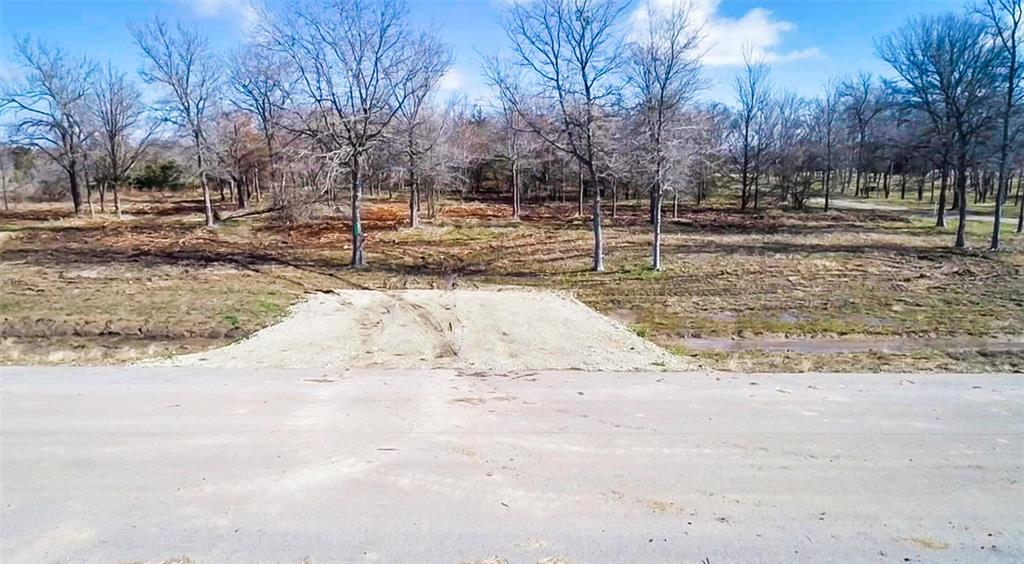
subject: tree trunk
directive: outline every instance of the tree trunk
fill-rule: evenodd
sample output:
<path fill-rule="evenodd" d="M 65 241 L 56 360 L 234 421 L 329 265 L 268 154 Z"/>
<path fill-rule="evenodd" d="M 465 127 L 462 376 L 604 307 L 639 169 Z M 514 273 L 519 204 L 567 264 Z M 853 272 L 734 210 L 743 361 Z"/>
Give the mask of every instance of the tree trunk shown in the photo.
<path fill-rule="evenodd" d="M 618 202 L 617 193 L 617 182 L 613 178 L 611 185 L 611 194 L 612 198 L 611 217 L 616 219 L 617 215 L 617 206 Z"/>
<path fill-rule="evenodd" d="M 830 202 L 831 180 L 831 168 L 827 167 L 825 172 L 824 181 L 824 197 L 825 195 L 824 204 L 824 211 L 827 212 L 829 211 Z"/>
<path fill-rule="evenodd" d="M 362 229 L 360 213 L 362 189 L 361 184 L 360 169 L 360 160 L 358 154 L 352 156 L 351 169 L 351 212 L 352 234 L 352 251 L 351 266 L 359 268 L 365 266 L 365 261 L 363 251 L 363 244 L 364 240 Z"/>
<path fill-rule="evenodd" d="M 604 272 L 603 251 L 603 237 L 601 219 L 601 191 L 595 174 L 592 169 L 590 172 L 590 181 L 592 185 L 593 197 L 592 205 L 594 244 L 593 269 L 596 272 Z"/>
<path fill-rule="evenodd" d="M 112 185 L 115 211 L 117 219 L 122 219 L 122 211 L 119 197 L 118 186 L 116 183 Z"/>
<path fill-rule="evenodd" d="M 1002 215 L 1002 208 L 1006 197 L 1008 181 L 1005 176 L 1005 163 L 1001 163 L 998 175 L 995 196 L 995 208 L 993 214 L 993 230 L 989 249 L 997 252 L 1000 248 L 1000 231 Z"/>
<path fill-rule="evenodd" d="M 512 201 L 512 210 L 514 219 L 519 219 L 521 211 L 521 207 L 519 185 L 518 161 L 513 159 L 511 163 L 511 179 Z"/>
<path fill-rule="evenodd" d="M 953 201 L 949 211 L 957 211 L 960 207 L 960 193 L 957 187 L 958 185 L 959 175 L 955 169 L 953 172 Z"/>
<path fill-rule="evenodd" d="M 246 194 L 246 185 L 244 181 L 244 177 L 240 182 L 234 178 L 232 178 L 232 182 L 237 193 L 237 203 L 239 209 L 244 209 L 247 207 Z"/>
<path fill-rule="evenodd" d="M 0 155 L 0 182 L 2 182 L 2 188 L 0 188 L 2 192 L 3 211 L 8 211 L 9 209 L 8 195 L 7 191 L 8 179 L 7 170 L 2 159 L 2 155 Z"/>
<path fill-rule="evenodd" d="M 748 201 L 750 165 L 748 151 L 745 145 L 743 155 L 743 160 L 741 172 L 741 207 L 740 205 L 741 212 L 747 208 Z"/>
<path fill-rule="evenodd" d="M 86 190 L 87 202 L 89 213 L 90 218 L 95 218 L 95 212 L 92 199 L 92 188 L 87 176 L 85 180 L 86 186 Z"/>
<path fill-rule="evenodd" d="M 975 196 L 974 203 L 978 204 L 987 202 L 990 178 L 987 173 L 981 174 L 975 168 L 970 176 L 973 183 L 974 195 Z"/>
<path fill-rule="evenodd" d="M 577 215 L 582 216 L 584 212 L 584 200 L 585 194 L 583 173 L 582 170 L 582 165 L 578 169 L 578 200 Z"/>
<path fill-rule="evenodd" d="M 955 243 L 955 248 L 965 248 L 966 213 L 967 208 L 966 201 L 966 195 L 968 179 L 967 174 L 967 155 L 962 153 L 957 156 L 956 187 L 956 192 L 959 205 L 957 209 L 959 222 L 957 227 Z"/>
<path fill-rule="evenodd" d="M 210 228 L 214 227 L 214 217 L 209 188 L 203 164 L 203 159 L 198 140 L 196 138 L 197 162 L 201 187 L 204 203 L 204 210 L 206 227 Z"/>
<path fill-rule="evenodd" d="M 255 198 L 257 202 L 262 202 L 262 197 L 261 190 L 259 180 L 259 169 L 257 166 L 254 171 L 253 178 L 253 190 Z M 271 179 L 271 185 L 274 183 Z"/>
<path fill-rule="evenodd" d="M 77 170 L 77 164 L 73 159 L 69 165 L 67 172 L 69 177 L 70 190 L 74 209 L 76 216 L 80 213 L 82 204 L 81 197 L 81 193 L 79 185 L 79 180 Z"/>
<path fill-rule="evenodd" d="M 99 191 L 99 195 L 100 209 L 101 213 L 105 213 L 105 201 L 106 185 L 106 181 L 99 183 L 98 187 Z"/>
<path fill-rule="evenodd" d="M 753 209 L 756 211 L 759 207 L 759 194 L 760 178 L 760 174 L 756 174 L 754 178 L 753 206 Z"/>
<path fill-rule="evenodd" d="M 881 191 L 883 195 L 883 199 L 889 199 L 889 175 L 886 171 L 881 174 L 882 180 L 882 186 Z"/>
<path fill-rule="evenodd" d="M 1020 203 L 1021 200 L 1024 195 L 1024 175 L 1024 169 L 1021 169 L 1017 174 L 1017 193 L 1014 194 L 1014 206 Z"/>
<path fill-rule="evenodd" d="M 946 191 L 949 172 L 948 167 L 944 166 L 941 172 L 941 177 L 939 197 L 937 208 L 937 214 L 936 227 L 940 227 L 944 228 L 946 226 L 945 217 Z"/>
<path fill-rule="evenodd" d="M 205 221 L 206 227 L 210 228 L 214 227 L 214 220 L 211 196 L 207 180 L 205 174 L 201 174 L 200 177 L 201 189 L 203 197 Z"/>
<path fill-rule="evenodd" d="M 422 207 L 422 194 L 420 190 L 419 180 L 417 180 L 415 187 L 415 200 L 417 215 L 421 211 Z"/>
<path fill-rule="evenodd" d="M 435 187 L 431 182 L 427 190 L 428 218 L 432 220 L 436 217 L 436 193 Z M 416 188 L 419 190 L 419 187 Z"/>
<path fill-rule="evenodd" d="M 409 205 L 409 217 L 410 227 L 415 228 L 419 227 L 419 201 L 418 186 L 414 171 L 410 165 L 409 178 L 409 192 L 410 196 Z"/>
<path fill-rule="evenodd" d="M 990 250 L 998 250 L 1000 246 L 1000 226 L 1003 202 L 1007 199 L 1012 170 L 1007 178 L 1007 170 L 1009 162 L 1010 138 L 1009 130 L 1013 116 L 1016 96 L 1017 81 L 1019 74 L 1017 50 L 1018 46 L 1017 39 L 1013 38 L 1010 53 L 1010 65 L 1008 69 L 1008 85 L 1003 111 L 999 165 L 995 206 L 993 217 L 993 232 L 990 246 Z M 1024 207 L 1022 207 L 1017 230 L 1020 234 L 1024 218 Z"/>
<path fill-rule="evenodd" d="M 659 272 L 662 268 L 661 251 L 661 234 L 662 218 L 661 203 L 663 191 L 661 187 L 656 187 L 654 195 L 654 207 L 655 209 L 653 227 L 652 264 L 652 269 Z"/>
<path fill-rule="evenodd" d="M 1024 196 L 1019 199 L 1019 206 L 1018 219 L 1016 233 L 1024 233 Z M 1022 171 L 1021 176 L 1018 180 L 1018 194 L 1021 190 L 1021 181 L 1024 180 L 1024 171 Z"/>
<path fill-rule="evenodd" d="M 653 226 L 655 221 L 656 210 L 655 203 L 655 189 L 653 184 L 648 191 L 648 202 L 649 208 L 648 219 L 649 223 Z"/>

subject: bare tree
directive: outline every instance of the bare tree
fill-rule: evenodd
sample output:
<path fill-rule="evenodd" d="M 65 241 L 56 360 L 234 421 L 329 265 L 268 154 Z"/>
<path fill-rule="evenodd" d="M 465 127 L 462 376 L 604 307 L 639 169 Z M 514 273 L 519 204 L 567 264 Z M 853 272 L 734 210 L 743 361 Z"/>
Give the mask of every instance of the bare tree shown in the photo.
<path fill-rule="evenodd" d="M 728 156 L 727 146 L 729 141 L 731 115 L 727 107 L 717 102 L 699 108 L 693 113 L 697 125 L 694 130 L 698 137 L 694 142 L 695 150 L 692 178 L 696 184 L 694 192 L 695 204 L 700 205 L 715 192 L 726 168 Z"/>
<path fill-rule="evenodd" d="M 164 119 L 178 128 L 188 136 L 191 142 L 203 196 L 206 227 L 214 227 L 214 217 L 207 180 L 207 173 L 204 155 L 207 151 L 207 132 L 219 90 L 219 62 L 211 50 L 207 39 L 193 26 L 187 26 L 179 22 L 173 29 L 166 21 L 158 17 L 146 24 L 130 27 L 136 43 L 143 53 L 147 63 L 140 74 L 147 83 L 161 85 L 167 97 L 161 103 Z"/>
<path fill-rule="evenodd" d="M 614 75 L 620 64 L 620 41 L 615 28 L 624 6 L 612 0 L 538 0 L 533 2 L 515 3 L 510 6 L 503 21 L 506 33 L 512 44 L 515 64 L 526 71 L 521 93 L 502 85 L 517 112 L 532 132 L 545 142 L 573 159 L 582 170 L 585 184 L 592 194 L 592 223 L 594 239 L 593 271 L 604 271 L 601 214 L 601 198 L 599 130 L 608 118 L 617 88 Z M 553 133 L 542 116 L 550 116 L 558 126 Z"/>
<path fill-rule="evenodd" d="M 861 195 L 861 180 L 864 172 L 868 165 L 868 156 L 866 151 L 876 120 L 889 106 L 886 89 L 879 85 L 870 73 L 862 72 L 855 77 L 842 82 L 839 87 L 841 97 L 845 104 L 844 110 L 852 127 L 856 145 L 855 163 L 855 196 Z"/>
<path fill-rule="evenodd" d="M 753 186 L 759 174 L 760 157 L 765 147 L 765 140 L 761 134 L 764 129 L 758 125 L 764 121 L 770 105 L 772 88 L 769 77 L 769 68 L 762 60 L 754 61 L 752 51 L 748 50 L 744 52 L 744 70 L 735 78 L 735 87 L 739 108 L 736 118 L 735 130 L 736 152 L 735 158 L 738 167 L 741 184 L 741 209 L 745 210 L 749 203 Z"/>
<path fill-rule="evenodd" d="M 97 140 L 99 147 L 98 169 L 103 177 L 101 181 L 109 183 L 113 191 L 116 216 L 122 217 L 118 189 L 127 181 L 128 175 L 149 145 L 156 128 L 156 123 L 145 124 L 145 109 L 141 101 L 141 94 L 134 84 L 109 64 L 104 72 L 99 73 L 92 104 L 98 131 Z"/>
<path fill-rule="evenodd" d="M 1024 34 L 1024 0 L 984 0 L 983 5 L 975 9 L 987 21 L 990 32 L 996 39 L 996 48 L 1004 51 L 1003 68 L 1003 89 L 1001 105 L 999 112 L 1000 129 L 999 133 L 998 174 L 996 188 L 996 196 L 990 250 L 1000 250 L 1000 228 L 1003 205 L 1007 199 L 1008 187 L 1013 174 L 1008 171 L 1011 156 L 1010 151 L 1020 132 L 1020 126 L 1014 123 L 1017 115 L 1024 104 L 1024 88 L 1022 88 L 1022 54 L 1021 45 Z M 1024 207 L 1022 207 L 1018 220 L 1017 233 L 1024 231 Z"/>
<path fill-rule="evenodd" d="M 773 138 L 775 142 L 772 158 L 772 167 L 778 182 L 779 200 L 783 202 L 790 201 L 796 210 L 803 209 L 810 192 L 812 178 L 809 172 L 811 165 L 811 127 L 808 120 L 808 103 L 792 92 L 783 92 L 774 103 Z"/>
<path fill-rule="evenodd" d="M 380 142 L 412 91 L 406 84 L 419 76 L 418 69 L 427 61 L 417 60 L 418 44 L 424 37 L 409 28 L 406 6 L 398 0 L 331 0 L 324 2 L 298 2 L 264 26 L 272 48 L 286 55 L 295 67 L 303 97 L 302 102 L 314 109 L 314 119 L 310 120 L 305 132 L 324 149 L 325 158 L 341 156 L 347 161 L 351 180 L 352 266 L 360 267 L 365 264 L 363 249 L 364 239 L 360 214 L 362 194 L 362 170 L 371 148 Z"/>
<path fill-rule="evenodd" d="M 982 23 L 965 16 L 950 14 L 916 18 L 879 42 L 878 49 L 881 57 L 893 66 L 904 82 L 908 102 L 926 112 L 931 117 L 937 133 L 947 133 L 952 150 L 959 218 L 955 246 L 960 249 L 965 246 L 966 202 L 966 188 L 971 156 L 980 134 L 990 125 L 994 98 L 998 90 L 998 78 L 1001 53 L 992 47 L 986 27 Z"/>
<path fill-rule="evenodd" d="M 420 186 L 418 176 L 422 171 L 422 159 L 440 142 L 441 132 L 439 127 L 430 128 L 431 122 L 439 125 L 444 120 L 432 120 L 431 112 L 432 98 L 442 77 L 451 67 L 453 60 L 450 50 L 434 35 L 423 33 L 413 46 L 414 52 L 411 57 L 422 63 L 411 68 L 409 79 L 398 82 L 397 87 L 404 90 L 397 93 L 398 97 L 405 100 L 399 110 L 397 126 L 403 137 L 410 196 L 409 205 L 410 226 L 416 228 L 419 224 Z"/>
<path fill-rule="evenodd" d="M 427 112 L 422 116 L 421 135 L 424 140 L 417 162 L 417 176 L 420 186 L 426 186 L 427 216 L 434 219 L 437 212 L 437 198 L 440 193 L 465 183 L 465 177 L 463 173 L 469 153 L 461 142 L 460 127 L 465 125 L 465 103 L 463 97 L 453 97 L 441 109 L 430 106 Z"/>
<path fill-rule="evenodd" d="M 611 192 L 611 218 L 616 218 L 618 212 L 619 188 L 622 183 L 640 175 L 640 162 L 647 162 L 640 153 L 637 141 L 639 137 L 639 125 L 628 108 L 620 108 L 604 133 L 608 138 L 601 142 L 607 144 L 608 148 L 602 160 L 603 175 L 606 179 Z"/>
<path fill-rule="evenodd" d="M 16 41 L 15 50 L 18 61 L 26 72 L 25 80 L 4 92 L 1 106 L 15 115 L 12 136 L 17 142 L 35 147 L 52 159 L 68 176 L 70 192 L 75 213 L 80 214 L 82 203 L 80 181 L 85 144 L 91 133 L 89 121 L 88 103 L 96 67 L 94 63 L 84 58 L 70 56 L 60 48 L 54 48 L 41 41 L 33 42 L 27 37 Z"/>
<path fill-rule="evenodd" d="M 647 2 L 646 23 L 641 39 L 632 44 L 629 68 L 629 83 L 636 96 L 636 109 L 644 134 L 641 152 L 650 184 L 650 195 L 654 212 L 651 262 L 653 270 L 661 270 L 661 209 L 666 180 L 671 173 L 671 168 L 682 164 L 684 160 L 672 158 L 673 146 L 683 143 L 687 128 L 683 120 L 683 108 L 704 85 L 700 75 L 698 46 L 700 39 L 699 30 L 694 23 L 690 4 L 674 2 L 664 11 Z"/>
<path fill-rule="evenodd" d="M 488 82 L 496 91 L 500 121 L 500 131 L 503 139 L 502 152 L 509 165 L 511 198 L 513 217 L 519 219 L 521 211 L 521 179 L 520 170 L 522 157 L 524 150 L 524 139 L 527 127 L 515 106 L 515 101 L 522 98 L 519 88 L 520 80 L 515 70 L 496 57 L 484 57 L 483 71 Z"/>
<path fill-rule="evenodd" d="M 265 147 L 269 169 L 267 173 L 272 186 L 277 182 L 277 167 L 278 133 L 281 127 L 280 121 L 283 113 L 291 98 L 291 69 L 287 61 L 276 52 L 258 45 L 249 45 L 235 52 L 232 58 L 228 82 L 233 93 L 232 102 L 236 107 L 251 114 L 256 119 Z"/>
<path fill-rule="evenodd" d="M 254 118 L 250 113 L 239 110 L 221 112 L 217 117 L 214 124 L 211 145 L 214 149 L 220 177 L 219 182 L 222 187 L 227 183 L 239 209 L 247 208 L 249 189 L 247 179 L 252 177 L 260 158 L 262 141 L 253 124 Z"/>
<path fill-rule="evenodd" d="M 824 94 L 813 102 L 814 106 L 813 110 L 819 149 L 824 165 L 822 184 L 824 195 L 824 211 L 829 211 L 835 155 L 839 137 L 837 130 L 841 99 L 839 85 L 834 81 L 829 81 L 825 86 Z"/>

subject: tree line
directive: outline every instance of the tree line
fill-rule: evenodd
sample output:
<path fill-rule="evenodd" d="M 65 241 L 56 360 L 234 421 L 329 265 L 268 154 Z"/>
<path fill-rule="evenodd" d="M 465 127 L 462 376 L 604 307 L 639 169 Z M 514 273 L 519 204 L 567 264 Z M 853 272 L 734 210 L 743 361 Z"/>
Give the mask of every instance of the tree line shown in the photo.
<path fill-rule="evenodd" d="M 749 52 L 733 83 L 734 101 L 707 102 L 702 68 L 703 32 L 690 3 L 648 4 L 632 15 L 618 0 L 539 0 L 507 4 L 501 15 L 506 47 L 501 55 L 482 55 L 478 65 L 491 90 L 487 103 L 441 97 L 440 86 L 455 57 L 435 31 L 414 25 L 402 0 L 326 0 L 298 2 L 262 11 L 252 42 L 218 54 L 194 25 L 157 19 L 131 26 L 133 40 L 145 63 L 137 78 L 159 95 L 157 103 L 145 104 L 139 83 L 122 71 L 25 36 L 14 45 L 24 78 L 2 87 L 8 142 L 0 156 L 5 208 L 8 182 L 26 150 L 46 157 L 63 172 L 76 214 L 109 191 L 120 216 L 119 192 L 154 154 L 173 160 L 202 192 L 205 224 L 211 227 L 219 220 L 213 193 L 233 199 L 241 210 L 255 198 L 289 219 L 303 220 L 322 202 L 338 207 L 345 196 L 351 225 L 353 266 L 364 266 L 363 196 L 405 194 L 411 227 L 436 211 L 437 197 L 455 193 L 503 199 L 517 219 L 528 201 L 575 199 L 579 215 L 591 215 L 594 271 L 604 270 L 602 214 L 616 215 L 619 200 L 646 198 L 652 230 L 651 267 L 661 269 L 661 227 L 667 197 L 675 215 L 680 200 L 734 197 L 740 211 L 782 206 L 802 211 L 816 197 L 828 212 L 837 193 L 934 202 L 937 226 L 945 226 L 947 212 L 959 215 L 954 246 L 965 247 L 965 224 L 970 204 L 994 203 L 990 249 L 999 249 L 1003 206 L 1012 197 L 1017 207 L 1017 232 L 1024 230 L 1024 157 L 1020 43 L 1024 34 L 1022 0 L 985 0 L 959 13 L 915 17 L 875 43 L 877 55 L 892 67 L 892 78 L 863 73 L 829 79 L 812 99 L 775 86 L 769 65 Z"/>

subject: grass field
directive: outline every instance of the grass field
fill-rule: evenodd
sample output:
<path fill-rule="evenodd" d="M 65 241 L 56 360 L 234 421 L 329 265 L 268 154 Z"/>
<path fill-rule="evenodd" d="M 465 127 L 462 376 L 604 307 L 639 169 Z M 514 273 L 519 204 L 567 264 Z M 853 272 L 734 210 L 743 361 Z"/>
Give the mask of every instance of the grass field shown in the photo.
<path fill-rule="evenodd" d="M 1024 349 L 993 351 L 970 347 L 954 351 L 946 345 L 900 353 L 854 352 L 811 353 L 695 350 L 687 342 L 696 338 L 908 338 L 927 344 L 928 339 L 982 338 L 1020 340 L 1024 333 L 1024 238 L 1007 232 L 1005 252 L 986 253 L 988 224 L 970 224 L 968 251 L 950 250 L 953 226 L 939 231 L 921 218 L 889 212 L 862 211 L 741 213 L 724 205 L 682 208 L 679 219 L 666 219 L 663 273 L 648 269 L 649 233 L 641 202 L 621 204 L 617 218 L 606 217 L 606 273 L 589 272 L 591 237 L 588 217 L 574 217 L 574 205 L 526 205 L 523 219 L 515 222 L 504 204 L 446 202 L 437 217 L 417 229 L 405 229 L 406 202 L 371 200 L 365 209 L 367 269 L 349 269 L 349 226 L 344 217 L 323 216 L 303 225 L 284 225 L 256 212 L 207 230 L 201 226 L 201 201 L 192 196 L 135 194 L 125 197 L 125 219 L 72 217 L 65 204 L 23 204 L 0 216 L 0 361 L 8 363 L 105 363 L 197 350 L 230 342 L 271 323 L 308 292 L 345 288 L 469 287 L 497 284 L 569 289 L 587 304 L 630 325 L 634 331 L 679 354 L 696 357 L 708 367 L 741 370 L 858 370 L 875 369 L 1024 370 Z"/>

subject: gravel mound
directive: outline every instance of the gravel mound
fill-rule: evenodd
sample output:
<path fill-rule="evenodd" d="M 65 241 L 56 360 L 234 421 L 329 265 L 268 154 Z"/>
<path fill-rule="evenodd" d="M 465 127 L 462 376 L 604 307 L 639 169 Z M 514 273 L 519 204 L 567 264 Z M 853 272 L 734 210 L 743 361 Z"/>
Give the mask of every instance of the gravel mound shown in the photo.
<path fill-rule="evenodd" d="M 182 366 L 240 367 L 380 368 L 413 369 L 444 368 L 498 371 L 570 369 L 593 370 L 681 370 L 697 368 L 629 331 L 625 326 L 600 314 L 570 296 L 558 293 L 515 289 L 488 290 L 412 290 L 390 291 L 347 290 L 318 294 L 293 307 L 288 317 L 240 342 L 219 349 L 172 358 L 158 363 Z"/>

